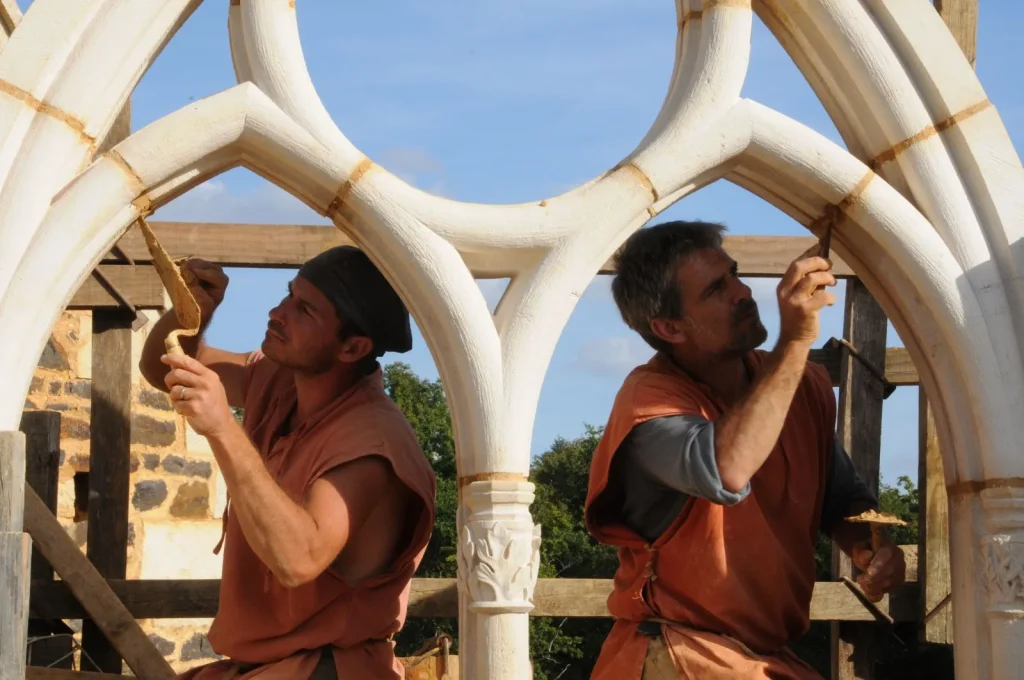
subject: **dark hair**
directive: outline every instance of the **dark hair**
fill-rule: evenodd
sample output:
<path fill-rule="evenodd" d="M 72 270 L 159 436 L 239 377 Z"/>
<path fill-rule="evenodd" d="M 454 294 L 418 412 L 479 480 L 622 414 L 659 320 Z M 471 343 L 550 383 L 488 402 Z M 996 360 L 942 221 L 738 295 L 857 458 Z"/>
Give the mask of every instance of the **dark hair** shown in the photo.
<path fill-rule="evenodd" d="M 683 311 L 678 281 L 676 277 L 678 266 L 686 257 L 698 250 L 720 248 L 726 227 L 722 224 L 699 221 L 673 221 L 643 228 L 633 233 L 617 251 L 614 258 L 616 272 L 611 287 L 614 299 L 624 322 L 657 351 L 670 350 L 670 345 L 651 333 L 650 324 L 655 317 L 681 318 Z"/>

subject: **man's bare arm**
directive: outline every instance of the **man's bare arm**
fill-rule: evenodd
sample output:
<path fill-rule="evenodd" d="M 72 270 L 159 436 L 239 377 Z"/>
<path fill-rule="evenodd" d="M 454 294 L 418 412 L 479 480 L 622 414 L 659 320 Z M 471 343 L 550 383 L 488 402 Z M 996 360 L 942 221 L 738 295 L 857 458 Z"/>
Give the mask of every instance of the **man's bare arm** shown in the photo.
<path fill-rule="evenodd" d="M 803 375 L 811 345 L 819 334 L 818 313 L 821 308 L 834 302 L 834 296 L 825 290 L 825 286 L 835 286 L 835 281 L 827 261 L 818 256 L 797 260 L 790 266 L 778 287 L 781 328 L 779 341 L 769 356 L 764 368 L 744 397 L 731 407 L 716 424 L 716 458 L 723 487 L 729 491 L 736 493 L 743 489 L 767 458 L 777 443 L 794 395 Z"/>
<path fill-rule="evenodd" d="M 336 468 L 314 482 L 303 506 L 292 500 L 270 475 L 259 455 L 241 428 L 236 425 L 209 439 L 231 497 L 231 510 L 238 518 L 247 542 L 285 587 L 295 587 L 313 580 L 328 568 L 363 525 L 394 479 L 390 464 L 380 457 L 365 457 Z"/>

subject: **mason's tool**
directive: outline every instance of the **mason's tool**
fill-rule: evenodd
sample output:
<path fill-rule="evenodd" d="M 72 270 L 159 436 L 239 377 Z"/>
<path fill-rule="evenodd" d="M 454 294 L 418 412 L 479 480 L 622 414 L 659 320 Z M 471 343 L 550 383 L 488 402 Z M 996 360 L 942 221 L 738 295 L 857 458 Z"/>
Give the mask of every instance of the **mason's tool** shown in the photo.
<path fill-rule="evenodd" d="M 201 309 L 188 287 L 181 265 L 185 260 L 174 261 L 160 244 L 152 230 L 143 218 L 139 217 L 138 223 L 152 257 L 153 265 L 170 297 L 179 323 L 181 327 L 170 332 L 165 340 L 165 346 L 169 354 L 184 354 L 179 341 L 179 336 L 192 337 L 198 334 L 201 321 Z"/>

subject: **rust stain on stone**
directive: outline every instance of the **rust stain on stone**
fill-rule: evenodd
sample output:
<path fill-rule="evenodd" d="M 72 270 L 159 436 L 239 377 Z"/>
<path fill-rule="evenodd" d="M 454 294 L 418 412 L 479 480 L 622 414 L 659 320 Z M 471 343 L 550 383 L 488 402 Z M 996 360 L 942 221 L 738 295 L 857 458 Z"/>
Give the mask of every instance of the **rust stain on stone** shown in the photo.
<path fill-rule="evenodd" d="M 681 33 L 687 23 L 693 20 L 697 20 L 701 18 L 703 14 L 703 9 L 699 10 L 691 10 L 684 13 L 678 20 L 678 29 Z"/>
<path fill-rule="evenodd" d="M 326 210 L 325 215 L 332 218 L 340 209 L 345 203 L 355 186 L 360 180 L 373 166 L 373 162 L 368 158 L 364 157 L 337 191 L 334 198 Z"/>
<path fill-rule="evenodd" d="M 122 155 L 115 150 L 112 150 L 103 155 L 116 165 L 139 187 L 144 190 L 146 185 L 143 180 L 124 158 Z"/>
<path fill-rule="evenodd" d="M 617 167 L 626 169 L 631 174 L 649 191 L 654 201 L 658 201 L 659 197 L 658 192 L 649 178 L 640 168 L 631 162 Z"/>
<path fill-rule="evenodd" d="M 847 194 L 835 207 L 842 213 L 846 213 L 851 206 L 856 202 L 876 175 L 873 171 L 868 171 L 858 182 L 848 195 Z"/>
<path fill-rule="evenodd" d="M 95 144 L 95 138 L 86 132 L 84 123 L 72 115 L 56 107 L 39 100 L 28 92 L 4 80 L 0 80 L 0 92 L 20 101 L 42 114 L 60 121 L 67 125 L 91 145 Z"/>
<path fill-rule="evenodd" d="M 751 9 L 751 0 L 704 0 L 703 7 L 705 11 L 717 7 L 732 7 L 746 9 Z"/>
<path fill-rule="evenodd" d="M 913 146 L 946 130 L 990 107 L 992 103 L 987 99 L 971 106 L 945 119 L 934 125 L 929 126 L 877 155 L 869 164 L 874 171 L 886 163 L 896 159 L 899 155 Z"/>

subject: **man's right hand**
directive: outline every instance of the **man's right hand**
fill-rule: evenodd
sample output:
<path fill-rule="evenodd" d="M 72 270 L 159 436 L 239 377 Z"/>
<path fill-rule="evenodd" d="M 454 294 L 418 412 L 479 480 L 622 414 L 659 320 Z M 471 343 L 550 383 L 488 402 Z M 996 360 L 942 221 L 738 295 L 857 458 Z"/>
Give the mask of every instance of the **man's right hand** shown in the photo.
<path fill-rule="evenodd" d="M 831 271 L 831 263 L 822 257 L 814 256 L 807 257 L 801 256 L 790 265 L 777 288 L 780 316 L 780 344 L 792 343 L 810 346 L 817 338 L 820 332 L 819 321 L 819 312 L 824 306 L 834 304 L 835 296 L 825 288 L 836 285 L 836 280 Z"/>
<path fill-rule="evenodd" d="M 200 307 L 204 325 L 209 322 L 210 318 L 215 310 L 223 300 L 229 280 L 222 267 L 216 264 L 200 259 L 188 259 L 182 266 L 182 275 L 190 290 Z"/>

